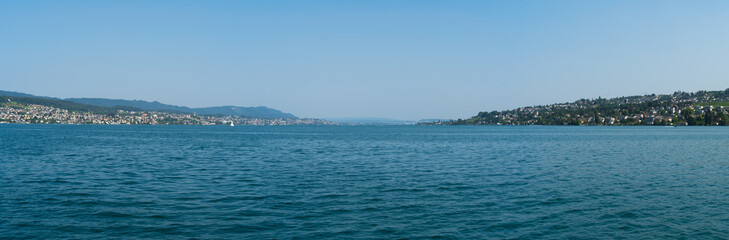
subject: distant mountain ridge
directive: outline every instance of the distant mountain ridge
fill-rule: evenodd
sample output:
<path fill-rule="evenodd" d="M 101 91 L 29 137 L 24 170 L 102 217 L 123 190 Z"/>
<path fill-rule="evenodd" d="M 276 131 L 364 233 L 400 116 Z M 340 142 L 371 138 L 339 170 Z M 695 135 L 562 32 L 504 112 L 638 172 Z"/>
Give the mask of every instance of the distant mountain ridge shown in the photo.
<path fill-rule="evenodd" d="M 123 107 L 148 111 L 172 112 L 181 113 L 194 113 L 204 115 L 227 115 L 248 117 L 257 118 L 298 118 L 292 114 L 283 112 L 279 110 L 261 106 L 257 107 L 221 106 L 194 108 L 166 104 L 155 101 L 132 100 L 97 98 L 70 98 L 64 99 L 49 97 L 31 95 L 31 94 L 0 90 L 0 96 L 24 97 L 63 100 L 88 105 L 115 108 L 123 108 Z"/>
<path fill-rule="evenodd" d="M 58 98 L 53 98 L 47 97 L 37 96 L 29 94 L 16 92 L 10 91 L 6 91 L 0 90 L 0 96 L 4 96 L 19 97 L 28 97 L 52 99 L 56 99 Z"/>
<path fill-rule="evenodd" d="M 344 124 L 363 125 L 368 125 L 372 124 L 379 125 L 400 125 L 415 124 L 417 121 L 409 121 L 393 119 L 386 118 L 366 117 L 350 117 L 348 118 L 325 118 L 325 120 Z"/>
<path fill-rule="evenodd" d="M 84 104 L 108 107 L 121 106 L 128 106 L 137 108 L 149 111 L 162 111 L 185 112 L 191 112 L 190 108 L 171 105 L 165 104 L 155 101 L 152 102 L 140 100 L 107 99 L 103 98 L 68 98 L 63 100 L 65 100 Z"/>

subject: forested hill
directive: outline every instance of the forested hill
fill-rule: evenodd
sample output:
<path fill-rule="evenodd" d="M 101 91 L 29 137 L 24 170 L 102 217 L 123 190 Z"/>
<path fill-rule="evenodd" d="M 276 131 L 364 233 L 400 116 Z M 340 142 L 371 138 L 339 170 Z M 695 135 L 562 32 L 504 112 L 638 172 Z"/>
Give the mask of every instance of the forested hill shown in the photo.
<path fill-rule="evenodd" d="M 30 97 L 22 96 L 14 96 L 0 95 L 0 99 L 3 103 L 8 102 L 12 102 L 26 105 L 33 104 L 63 109 L 70 111 L 79 112 L 88 112 L 100 114 L 114 114 L 118 112 L 118 110 L 133 111 L 139 111 L 141 110 L 136 108 L 125 106 L 120 106 L 108 107 L 89 105 L 65 100 L 49 98 Z"/>
<path fill-rule="evenodd" d="M 155 101 L 153 102 L 137 100 L 110 99 L 98 98 L 70 98 L 65 100 L 86 104 L 109 107 L 120 106 L 128 106 L 144 110 L 151 111 L 176 112 L 179 113 L 193 113 L 205 115 L 221 115 L 242 116 L 260 118 L 297 118 L 292 114 L 283 112 L 278 110 L 260 106 L 256 107 L 219 106 L 215 107 L 192 108 L 188 107 L 171 105 L 162 103 Z"/>
<path fill-rule="evenodd" d="M 225 115 L 258 118 L 283 118 L 292 119 L 297 117 L 292 114 L 283 112 L 278 110 L 262 106 L 256 107 L 221 106 L 197 108 L 193 108 L 182 106 L 178 106 L 166 104 L 155 101 L 132 100 L 97 98 L 68 98 L 64 99 L 49 97 L 31 95 L 31 94 L 0 90 L 0 96 L 22 97 L 53 100 L 68 101 L 86 105 L 110 108 L 111 109 L 133 109 L 147 111 L 152 111 L 176 113 L 195 113 L 205 115 Z"/>
<path fill-rule="evenodd" d="M 4 96 L 19 97 L 25 97 L 44 98 L 50 98 L 48 97 L 44 97 L 36 96 L 29 94 L 16 92 L 10 91 L 6 91 L 0 90 L 0 96 Z"/>
<path fill-rule="evenodd" d="M 672 94 L 634 96 L 613 98 L 581 99 L 574 102 L 525 107 L 503 111 L 481 112 L 469 119 L 443 122 L 435 122 L 430 124 L 459 125 L 729 125 L 729 89 L 721 91 L 700 91 L 692 93 L 682 92 L 676 92 Z"/>

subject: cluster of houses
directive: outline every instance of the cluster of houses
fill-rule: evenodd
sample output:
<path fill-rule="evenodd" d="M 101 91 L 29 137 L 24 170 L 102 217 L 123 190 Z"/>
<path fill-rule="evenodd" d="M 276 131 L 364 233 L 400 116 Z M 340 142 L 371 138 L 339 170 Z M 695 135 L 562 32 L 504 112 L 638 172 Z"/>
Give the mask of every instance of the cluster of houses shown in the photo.
<path fill-rule="evenodd" d="M 559 116 L 550 116 L 561 119 L 557 123 L 580 125 L 686 125 L 690 124 L 686 121 L 687 115 L 682 113 L 682 109 L 675 106 L 667 107 L 652 108 L 645 112 L 629 114 L 621 114 L 610 116 L 603 113 L 580 115 L 582 114 L 566 114 Z M 477 119 L 475 124 L 515 125 L 521 125 L 544 124 L 544 117 L 540 117 L 540 110 L 545 113 L 544 109 L 521 108 L 513 112 L 502 112 L 494 116 L 497 119 L 489 118 Z M 722 106 L 690 106 L 683 109 L 688 109 L 692 110 L 691 117 L 700 117 L 709 112 L 715 115 L 720 116 L 729 117 L 729 108 Z M 718 121 L 713 123 L 713 125 L 719 125 Z M 621 112 L 617 109 L 616 112 Z"/>
<path fill-rule="evenodd" d="M 560 103 L 548 105 L 525 107 L 503 111 L 482 112 L 470 119 L 448 122 L 432 123 L 439 124 L 516 125 L 725 125 L 729 124 L 729 114 L 727 106 L 729 99 L 729 89 L 722 91 L 701 91 L 694 93 L 677 92 L 669 95 L 651 95 L 624 97 L 608 99 L 599 98 L 590 100 L 584 99 L 569 103 Z"/>
<path fill-rule="evenodd" d="M 87 112 L 80 112 L 70 111 L 63 109 L 35 104 L 20 106 L 6 106 L 0 107 L 0 123 L 29 123 L 52 124 L 153 124 L 163 124 L 171 122 L 190 125 L 205 123 L 194 117 L 188 114 L 179 114 L 152 112 L 132 112 L 120 110 L 117 114 L 98 114 Z"/>
<path fill-rule="evenodd" d="M 192 114 L 169 113 L 163 112 L 141 112 L 120 110 L 115 114 L 98 114 L 87 112 L 77 112 L 53 107 L 34 104 L 28 105 L 0 105 L 0 123 L 26 123 L 49 124 L 102 124 L 153 125 L 314 125 L 335 124 L 327 121 L 316 119 L 271 119 L 249 118 L 238 116 L 200 116 Z"/>

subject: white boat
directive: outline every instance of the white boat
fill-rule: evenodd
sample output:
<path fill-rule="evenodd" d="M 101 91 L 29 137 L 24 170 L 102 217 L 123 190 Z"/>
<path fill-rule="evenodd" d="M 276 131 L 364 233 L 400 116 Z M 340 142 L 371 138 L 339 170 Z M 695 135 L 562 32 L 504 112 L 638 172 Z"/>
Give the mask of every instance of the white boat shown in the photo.
<path fill-rule="evenodd" d="M 230 124 L 231 127 L 235 126 L 233 121 L 231 121 Z"/>

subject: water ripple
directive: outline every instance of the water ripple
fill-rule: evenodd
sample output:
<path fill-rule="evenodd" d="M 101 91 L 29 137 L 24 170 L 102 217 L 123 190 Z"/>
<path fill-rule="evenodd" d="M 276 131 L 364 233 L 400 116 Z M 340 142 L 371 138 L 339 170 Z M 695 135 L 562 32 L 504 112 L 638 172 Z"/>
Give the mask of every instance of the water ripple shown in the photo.
<path fill-rule="evenodd" d="M 139 126 L 0 125 L 0 239 L 46 238 L 61 239 L 129 238 L 170 239 L 584 239 L 622 239 L 729 238 L 729 174 L 729 128 L 573 127 L 466 127 L 368 126 L 326 127 L 304 126 L 267 127 Z"/>

